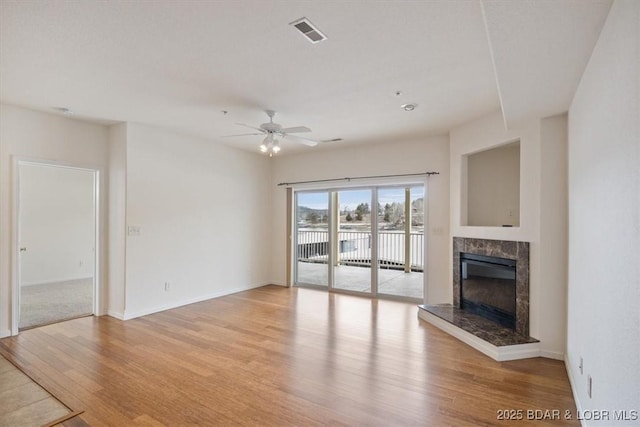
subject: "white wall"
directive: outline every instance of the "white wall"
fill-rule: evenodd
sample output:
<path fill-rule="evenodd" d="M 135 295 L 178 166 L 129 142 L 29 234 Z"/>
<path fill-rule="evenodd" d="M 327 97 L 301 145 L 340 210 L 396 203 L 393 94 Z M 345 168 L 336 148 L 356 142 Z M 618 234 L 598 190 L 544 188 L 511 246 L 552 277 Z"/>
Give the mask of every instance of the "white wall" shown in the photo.
<path fill-rule="evenodd" d="M 540 158 L 541 162 L 540 185 L 540 238 L 539 242 L 540 276 L 539 301 L 543 306 L 539 322 L 540 331 L 554 331 L 554 333 L 545 333 L 545 347 L 566 353 L 566 323 L 568 258 L 567 237 L 568 194 L 567 173 L 567 114 L 541 119 Z"/>
<path fill-rule="evenodd" d="M 109 259 L 108 276 L 109 280 L 108 293 L 108 314 L 119 319 L 124 319 L 125 294 L 126 242 L 126 158 L 127 124 L 123 123 L 110 126 L 109 131 L 109 234 Z"/>
<path fill-rule="evenodd" d="M 22 156 L 107 169 L 108 159 L 107 127 L 13 106 L 2 104 L 0 108 L 0 336 L 7 336 L 10 332 L 12 256 L 12 239 L 11 220 L 13 213 L 13 201 L 12 156 Z M 100 265 L 106 266 L 106 239 L 102 240 Z M 100 213 L 101 218 L 106 218 L 106 197 Z M 106 284 L 106 269 L 102 268 L 101 282 Z M 102 180 L 101 194 L 106 190 L 105 180 Z M 102 221 L 101 230 L 104 236 L 106 224 Z"/>
<path fill-rule="evenodd" d="M 92 171 L 87 170 L 24 164 L 19 167 L 20 203 L 20 246 L 28 249 L 21 256 L 21 286 L 54 282 L 85 278 L 94 278 L 94 248 L 95 238 L 94 215 L 94 175 Z"/>
<path fill-rule="evenodd" d="M 467 168 L 467 221 L 465 225 L 474 226 L 499 226 L 506 225 L 519 226 L 519 200 L 520 152 L 519 143 L 514 143 L 499 147 L 469 155 L 466 160 Z M 460 203 L 465 203 L 464 198 Z"/>
<path fill-rule="evenodd" d="M 569 112 L 569 274 L 567 364 L 578 406 L 585 410 L 640 410 L 640 202 L 640 86 L 639 82 L 640 46 L 640 2 L 615 0 L 578 88 Z M 590 399 L 586 393 L 587 375 L 593 377 L 593 395 Z M 579 370 L 580 356 L 584 358 L 584 375 Z M 611 422 L 587 422 L 588 425 L 611 425 Z M 637 421 L 614 425 L 638 425 Z"/>
<path fill-rule="evenodd" d="M 430 171 L 436 171 L 441 173 L 428 179 L 428 227 L 426 231 L 428 246 L 427 300 L 430 304 L 450 301 L 450 283 L 447 269 L 451 251 L 448 250 L 449 160 L 448 137 L 439 136 L 417 141 L 396 142 L 374 145 L 365 145 L 277 157 L 273 158 L 274 164 L 270 190 L 273 198 L 272 222 L 273 236 L 271 248 L 272 252 L 272 264 L 271 277 L 273 283 L 284 285 L 286 281 L 286 191 L 284 187 L 278 187 L 277 183 L 346 177 L 416 173 Z"/>
<path fill-rule="evenodd" d="M 270 209 L 270 158 L 257 154 L 230 148 L 208 140 L 190 137 L 151 127 L 128 123 L 127 127 L 126 156 L 126 222 L 128 227 L 135 226 L 140 228 L 140 236 L 126 235 L 126 293 L 124 317 L 129 318 L 164 309 L 267 284 L 271 251 Z M 166 281 L 170 284 L 170 291 L 164 291 Z"/>
<path fill-rule="evenodd" d="M 564 321 L 551 324 L 543 320 L 547 316 L 564 320 L 564 307 L 557 307 L 554 295 L 563 295 L 566 291 L 566 282 L 544 282 L 542 279 L 545 269 L 557 269 L 562 260 L 541 260 L 541 231 L 551 226 L 541 219 L 541 193 L 552 199 L 562 197 L 562 183 L 549 179 L 542 182 L 541 175 L 546 167 L 546 159 L 541 159 L 541 128 L 545 127 L 544 139 L 551 138 L 555 141 L 563 141 L 562 127 L 543 125 L 544 120 L 534 119 L 522 122 L 510 129 L 506 129 L 500 112 L 492 114 L 454 129 L 450 133 L 451 154 L 450 158 L 451 236 L 530 242 L 530 335 L 540 340 L 542 355 L 554 358 L 562 358 L 564 354 L 563 336 L 565 327 Z M 462 210 L 462 201 L 464 196 L 463 163 L 463 156 L 520 139 L 520 227 L 502 227 L 461 226 Z M 566 232 L 557 234 L 547 243 L 562 245 L 566 238 Z M 452 260 L 449 256 L 448 265 L 450 275 L 449 284 L 452 280 Z M 554 176 L 560 176 L 563 171 L 554 171 Z M 449 247 L 451 252 L 453 247 L 450 240 Z M 561 145 L 555 148 L 561 150 Z"/>
<path fill-rule="evenodd" d="M 451 147 L 450 169 L 451 177 L 451 230 L 453 236 L 508 240 L 530 241 L 531 236 L 537 236 L 538 232 L 539 204 L 540 120 L 532 120 L 522 123 L 511 129 L 505 129 L 500 111 L 476 120 L 453 129 L 450 133 Z M 466 195 L 462 190 L 465 186 L 462 179 L 463 173 L 462 164 L 463 156 L 497 146 L 520 139 L 520 226 L 511 228 L 471 226 L 462 226 L 462 202 Z"/>

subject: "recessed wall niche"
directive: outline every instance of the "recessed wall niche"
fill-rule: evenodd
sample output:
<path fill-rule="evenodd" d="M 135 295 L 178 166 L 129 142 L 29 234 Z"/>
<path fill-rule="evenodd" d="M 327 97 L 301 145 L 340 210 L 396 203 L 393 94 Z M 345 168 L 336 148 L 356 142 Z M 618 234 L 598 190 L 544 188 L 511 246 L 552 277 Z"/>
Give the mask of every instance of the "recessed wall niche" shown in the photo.
<path fill-rule="evenodd" d="M 462 175 L 461 226 L 520 227 L 520 141 L 516 140 L 487 150 L 464 155 L 462 159 Z"/>

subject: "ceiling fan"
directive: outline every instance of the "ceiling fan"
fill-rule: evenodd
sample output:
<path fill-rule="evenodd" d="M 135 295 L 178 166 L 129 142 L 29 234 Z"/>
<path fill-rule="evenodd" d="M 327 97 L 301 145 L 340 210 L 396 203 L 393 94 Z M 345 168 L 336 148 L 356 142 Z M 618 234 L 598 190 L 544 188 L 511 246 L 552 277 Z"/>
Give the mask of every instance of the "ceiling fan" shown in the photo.
<path fill-rule="evenodd" d="M 251 126 L 243 123 L 235 123 L 238 125 L 250 128 L 259 132 L 257 133 L 251 133 L 225 136 L 232 137 L 256 135 L 266 135 L 259 148 L 262 153 L 269 153 L 270 157 L 279 152 L 280 148 L 279 141 L 275 138 L 279 137 L 283 139 L 285 138 L 294 142 L 300 143 L 312 147 L 317 145 L 318 141 L 303 137 L 290 134 L 299 133 L 311 132 L 310 128 L 302 126 L 283 128 L 280 124 L 272 122 L 276 112 L 272 110 L 265 110 L 270 122 L 262 124 L 258 127 Z"/>

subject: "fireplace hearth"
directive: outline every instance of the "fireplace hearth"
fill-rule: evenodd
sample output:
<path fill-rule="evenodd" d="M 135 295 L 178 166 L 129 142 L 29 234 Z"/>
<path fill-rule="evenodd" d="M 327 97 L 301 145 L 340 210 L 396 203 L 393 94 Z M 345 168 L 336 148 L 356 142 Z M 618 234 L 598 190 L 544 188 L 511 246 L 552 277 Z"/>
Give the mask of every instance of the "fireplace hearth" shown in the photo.
<path fill-rule="evenodd" d="M 529 243 L 522 242 L 453 237 L 453 304 L 419 305 L 418 317 L 448 333 L 495 360 L 501 361 L 540 356 L 540 341 L 529 336 Z"/>

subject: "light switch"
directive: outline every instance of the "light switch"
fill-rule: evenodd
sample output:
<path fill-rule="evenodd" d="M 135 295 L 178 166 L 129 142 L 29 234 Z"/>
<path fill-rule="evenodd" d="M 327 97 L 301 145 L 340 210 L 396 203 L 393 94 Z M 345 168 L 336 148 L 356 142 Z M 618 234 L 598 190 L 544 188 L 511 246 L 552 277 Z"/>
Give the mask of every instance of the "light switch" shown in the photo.
<path fill-rule="evenodd" d="M 127 231 L 127 235 L 130 236 L 140 236 L 140 227 L 138 226 L 128 226 Z"/>

